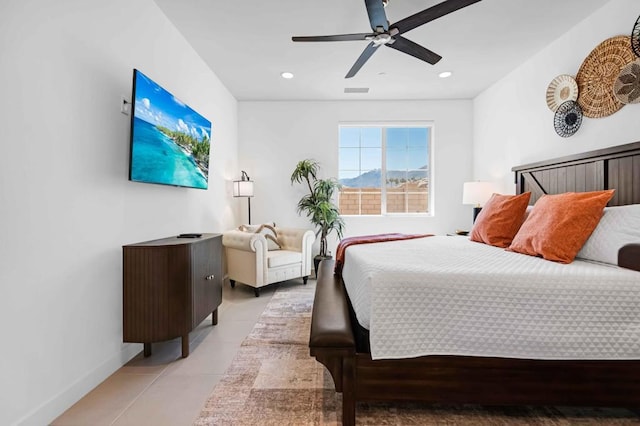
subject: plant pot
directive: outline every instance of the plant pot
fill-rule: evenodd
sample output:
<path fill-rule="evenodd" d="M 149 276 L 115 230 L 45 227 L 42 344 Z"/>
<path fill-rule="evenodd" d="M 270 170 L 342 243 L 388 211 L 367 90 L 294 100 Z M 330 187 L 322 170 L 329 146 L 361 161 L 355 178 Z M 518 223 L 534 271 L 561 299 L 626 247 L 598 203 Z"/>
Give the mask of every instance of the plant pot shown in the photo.
<path fill-rule="evenodd" d="M 326 259 L 330 259 L 333 257 L 329 255 L 327 256 L 316 255 L 314 258 L 314 266 L 315 276 L 317 280 L 318 272 L 318 268 L 321 261 Z"/>

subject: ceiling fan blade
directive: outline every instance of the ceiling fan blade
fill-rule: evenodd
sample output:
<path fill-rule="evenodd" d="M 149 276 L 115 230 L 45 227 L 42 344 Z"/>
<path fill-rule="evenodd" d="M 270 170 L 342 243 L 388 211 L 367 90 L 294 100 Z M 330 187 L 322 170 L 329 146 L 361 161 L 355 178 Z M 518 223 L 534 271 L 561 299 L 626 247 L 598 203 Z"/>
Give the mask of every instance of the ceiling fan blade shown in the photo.
<path fill-rule="evenodd" d="M 366 7 L 370 22 L 371 27 L 374 32 L 376 32 L 378 27 L 382 27 L 383 31 L 388 31 L 389 24 L 387 19 L 382 0 L 365 0 Z"/>
<path fill-rule="evenodd" d="M 373 54 L 377 50 L 378 46 L 371 42 L 365 49 L 360 56 L 356 61 L 345 77 L 346 78 L 350 78 L 354 76 Z"/>
<path fill-rule="evenodd" d="M 399 30 L 399 33 L 404 33 L 429 22 L 455 11 L 471 5 L 482 0 L 447 0 L 415 14 L 401 20 L 391 25 L 391 28 L 395 28 Z"/>
<path fill-rule="evenodd" d="M 412 41 L 401 36 L 394 36 L 395 41 L 385 45 L 389 47 L 410 55 L 433 65 L 443 58 L 434 52 Z"/>
<path fill-rule="evenodd" d="M 367 40 L 367 37 L 374 37 L 376 34 L 364 33 L 359 33 L 357 34 L 328 35 L 324 36 L 293 36 L 291 41 L 298 42 L 313 42 L 336 41 L 344 41 L 363 40 Z"/>

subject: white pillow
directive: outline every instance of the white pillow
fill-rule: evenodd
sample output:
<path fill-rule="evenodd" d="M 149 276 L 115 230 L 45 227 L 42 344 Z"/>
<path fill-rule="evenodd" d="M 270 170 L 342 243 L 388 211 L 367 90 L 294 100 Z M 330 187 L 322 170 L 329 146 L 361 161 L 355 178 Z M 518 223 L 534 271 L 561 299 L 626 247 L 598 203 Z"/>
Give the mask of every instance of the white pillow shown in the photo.
<path fill-rule="evenodd" d="M 577 255 L 578 258 L 617 265 L 618 259 L 618 250 L 625 245 L 631 243 L 640 243 L 640 204 L 623 206 L 607 207 L 604 210 L 603 215 L 599 223 L 585 244 Z"/>
<path fill-rule="evenodd" d="M 266 237 L 267 243 L 267 251 L 279 250 L 281 247 L 278 237 L 277 231 L 275 227 L 275 223 L 264 223 L 266 224 L 254 225 L 240 225 L 238 229 L 241 231 L 252 233 L 260 233 Z"/>

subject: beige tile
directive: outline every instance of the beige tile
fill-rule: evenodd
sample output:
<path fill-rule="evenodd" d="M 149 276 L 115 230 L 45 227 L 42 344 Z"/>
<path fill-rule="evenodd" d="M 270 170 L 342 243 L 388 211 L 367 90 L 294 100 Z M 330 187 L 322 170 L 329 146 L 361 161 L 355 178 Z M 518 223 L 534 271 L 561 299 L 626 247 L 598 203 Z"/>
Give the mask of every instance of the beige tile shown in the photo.
<path fill-rule="evenodd" d="M 253 295 L 253 291 L 251 289 L 251 294 L 243 297 L 240 297 L 222 302 L 226 303 L 222 318 L 229 319 L 245 319 L 256 320 L 259 315 L 267 305 L 273 296 L 273 294 L 266 292 L 257 298 Z M 239 289 L 237 288 L 231 291 L 234 292 Z"/>
<path fill-rule="evenodd" d="M 302 286 L 298 279 L 264 288 L 259 298 L 254 297 L 253 288 L 238 284 L 234 290 L 227 285 L 223 288 L 223 301 L 219 309 L 219 321 L 217 326 L 211 326 L 211 316 L 207 318 L 190 333 L 190 356 L 184 360 L 181 356 L 181 339 L 154 343 L 151 357 L 146 358 L 140 353 L 133 359 L 57 419 L 52 425 L 97 425 L 108 424 L 125 425 L 191 425 L 222 375 L 232 362 L 241 343 L 251 331 L 278 287 L 283 286 L 291 287 Z"/>
<path fill-rule="evenodd" d="M 152 374 L 114 374 L 108 378 L 54 421 L 52 426 L 66 426 L 109 425 L 159 376 Z"/>
<path fill-rule="evenodd" d="M 178 360 L 170 364 L 163 373 L 163 376 L 170 375 L 174 376 L 177 375 L 200 375 L 223 374 L 231 363 L 235 356 L 239 347 L 239 344 L 222 343 L 215 340 L 209 340 L 204 342 L 195 350 L 191 352 L 188 358 Z"/>
<path fill-rule="evenodd" d="M 235 288 L 228 287 L 224 290 L 228 290 L 227 291 L 226 297 L 231 300 L 246 299 L 255 298 L 254 290 L 254 286 L 247 285 L 237 282 Z M 261 296 L 264 295 L 271 296 L 278 286 L 277 284 L 275 285 L 261 287 Z"/>
<path fill-rule="evenodd" d="M 246 302 L 232 305 L 219 320 L 223 321 L 244 320 L 256 322 L 268 303 L 260 301 L 256 303 L 252 303 L 248 301 Z"/>
<path fill-rule="evenodd" d="M 158 369 L 162 370 L 171 363 L 182 359 L 182 341 L 180 337 L 169 341 L 158 342 L 152 343 L 152 355 L 145 358 L 141 352 L 124 366 L 125 372 L 131 374 L 143 374 L 157 372 Z M 216 329 L 219 326 L 212 326 L 210 322 L 205 321 L 189 334 L 189 353 L 194 352 L 211 331 Z"/>
<path fill-rule="evenodd" d="M 202 341 L 208 341 L 215 340 L 221 343 L 229 343 L 240 344 L 252 330 L 257 320 L 237 320 L 227 319 L 224 325 L 211 330 Z"/>
<path fill-rule="evenodd" d="M 124 374 L 153 375 L 157 376 L 161 374 L 166 368 L 168 364 L 145 364 L 147 365 L 141 364 L 137 365 L 130 362 L 124 366 L 119 369 L 115 374 Z"/>
<path fill-rule="evenodd" d="M 163 368 L 174 361 L 181 358 L 181 339 L 175 339 L 170 341 L 153 343 L 152 346 L 152 355 L 145 358 L 141 352 L 124 366 L 129 367 L 154 367 Z"/>
<path fill-rule="evenodd" d="M 238 284 L 236 288 L 228 290 L 228 296 L 225 298 L 223 303 L 234 305 L 241 304 L 267 304 L 273 295 L 275 287 L 262 287 L 260 297 L 255 297 L 253 287 Z"/>
<path fill-rule="evenodd" d="M 211 332 L 220 328 L 220 324 L 212 326 L 210 317 L 202 323 L 195 329 L 190 334 L 190 350 L 198 346 Z"/>
<path fill-rule="evenodd" d="M 192 425 L 221 376 L 217 375 L 200 375 L 198 376 L 162 376 L 149 387 L 112 425 L 117 426 L 139 426 L 143 425 L 170 426 Z"/>
<path fill-rule="evenodd" d="M 199 334 L 207 331 L 214 327 L 212 323 L 212 318 L 211 314 L 208 316 L 198 325 L 190 332 L 190 336 L 192 339 Z"/>

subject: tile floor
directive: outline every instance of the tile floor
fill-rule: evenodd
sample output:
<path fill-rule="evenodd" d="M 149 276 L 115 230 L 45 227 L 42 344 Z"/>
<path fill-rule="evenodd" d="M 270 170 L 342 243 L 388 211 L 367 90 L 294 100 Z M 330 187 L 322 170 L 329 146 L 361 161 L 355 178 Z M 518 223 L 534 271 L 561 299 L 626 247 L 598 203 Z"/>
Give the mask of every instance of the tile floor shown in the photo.
<path fill-rule="evenodd" d="M 192 425 L 212 391 L 233 359 L 241 343 L 253 328 L 277 287 L 302 285 L 301 278 L 263 288 L 259 299 L 254 296 L 253 288 L 239 284 L 232 290 L 227 281 L 223 288 L 223 301 L 219 308 L 219 323 L 212 328 L 210 316 L 190 334 L 190 355 L 185 359 L 181 358 L 181 342 L 179 338 L 172 341 L 152 344 L 152 356 L 145 359 L 141 353 L 117 371 L 51 423 L 55 426 L 96 426 L 100 425 L 129 426 L 138 425 L 171 426 Z"/>

